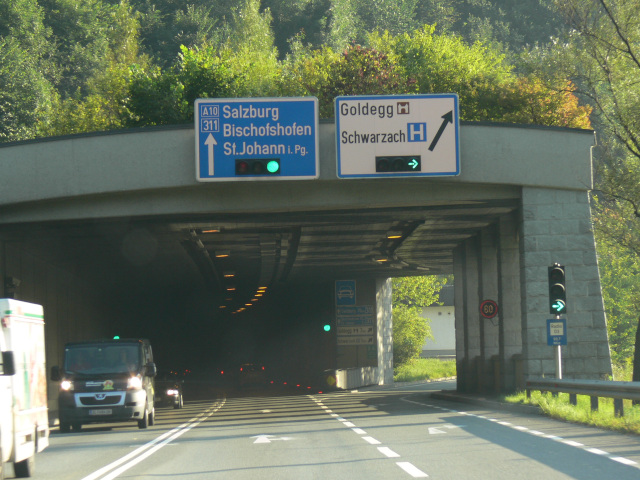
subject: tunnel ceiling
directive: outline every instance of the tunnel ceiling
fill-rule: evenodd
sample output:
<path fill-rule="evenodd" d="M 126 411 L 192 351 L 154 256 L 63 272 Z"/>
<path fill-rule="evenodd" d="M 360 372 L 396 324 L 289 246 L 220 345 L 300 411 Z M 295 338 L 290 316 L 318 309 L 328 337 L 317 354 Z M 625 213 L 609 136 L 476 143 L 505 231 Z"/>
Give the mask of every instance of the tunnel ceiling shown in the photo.
<path fill-rule="evenodd" d="M 517 207 L 517 199 L 458 202 L 437 205 L 351 210 L 248 214 L 214 214 L 189 218 L 154 218 L 43 224 L 3 228 L 4 233 L 39 246 L 42 250 L 59 252 L 60 260 L 111 289 L 132 292 L 140 290 L 175 291 L 197 285 L 212 293 L 217 302 L 234 312 L 257 300 L 259 288 L 277 289 L 290 282 L 299 283 L 345 278 L 386 277 L 432 274 L 449 274 L 453 272 L 453 248 Z"/>

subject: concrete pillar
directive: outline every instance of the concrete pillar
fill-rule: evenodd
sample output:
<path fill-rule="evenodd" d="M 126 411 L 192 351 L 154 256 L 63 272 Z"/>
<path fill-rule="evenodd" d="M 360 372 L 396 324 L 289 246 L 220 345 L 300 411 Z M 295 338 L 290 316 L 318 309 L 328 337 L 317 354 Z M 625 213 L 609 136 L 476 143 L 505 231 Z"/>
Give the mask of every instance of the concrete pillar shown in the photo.
<path fill-rule="evenodd" d="M 520 361 L 522 350 L 522 325 L 520 320 L 521 308 L 520 274 L 519 227 L 516 215 L 508 215 L 500 218 L 498 226 L 500 247 L 499 252 L 499 271 L 500 285 L 498 302 L 500 307 L 499 320 L 501 342 L 500 349 L 502 382 L 500 390 L 508 392 L 518 390 L 522 379 L 517 378 L 516 363 Z"/>
<path fill-rule="evenodd" d="M 524 371 L 525 376 L 555 376 L 554 348 L 547 346 L 546 320 L 554 317 L 549 313 L 547 267 L 556 262 L 566 266 L 567 310 L 567 329 L 568 345 L 562 348 L 563 364 L 563 377 L 568 378 L 606 379 L 611 375 L 611 365 L 603 303 L 591 219 L 588 192 L 578 191 L 523 187 L 522 193 L 521 248 L 521 307 Z"/>
<path fill-rule="evenodd" d="M 377 340 L 378 362 L 378 384 L 383 385 L 393 384 L 393 334 L 392 311 L 392 286 L 391 279 L 378 279 L 376 282 L 376 299 L 377 321 Z"/>

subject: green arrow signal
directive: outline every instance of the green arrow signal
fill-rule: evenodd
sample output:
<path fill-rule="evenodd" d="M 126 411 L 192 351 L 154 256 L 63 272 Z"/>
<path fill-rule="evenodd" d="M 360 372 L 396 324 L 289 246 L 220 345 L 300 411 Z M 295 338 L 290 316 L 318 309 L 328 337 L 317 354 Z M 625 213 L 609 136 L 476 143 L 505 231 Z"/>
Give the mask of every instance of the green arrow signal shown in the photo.
<path fill-rule="evenodd" d="M 419 165 L 418 161 L 415 159 L 413 159 L 407 164 L 414 169 L 416 169 Z"/>
<path fill-rule="evenodd" d="M 561 313 L 562 312 L 566 309 L 566 305 L 564 301 L 560 300 L 556 300 L 551 306 L 557 313 Z"/>

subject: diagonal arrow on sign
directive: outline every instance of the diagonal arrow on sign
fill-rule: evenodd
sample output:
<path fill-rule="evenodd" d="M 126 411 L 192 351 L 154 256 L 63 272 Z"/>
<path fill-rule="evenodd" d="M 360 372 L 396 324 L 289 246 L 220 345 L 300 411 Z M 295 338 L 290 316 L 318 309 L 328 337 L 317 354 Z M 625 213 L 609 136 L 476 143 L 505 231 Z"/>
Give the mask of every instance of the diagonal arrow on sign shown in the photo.
<path fill-rule="evenodd" d="M 441 117 L 443 121 L 432 142 L 428 148 L 429 151 L 433 151 L 448 124 L 453 122 L 453 111 L 449 111 Z"/>

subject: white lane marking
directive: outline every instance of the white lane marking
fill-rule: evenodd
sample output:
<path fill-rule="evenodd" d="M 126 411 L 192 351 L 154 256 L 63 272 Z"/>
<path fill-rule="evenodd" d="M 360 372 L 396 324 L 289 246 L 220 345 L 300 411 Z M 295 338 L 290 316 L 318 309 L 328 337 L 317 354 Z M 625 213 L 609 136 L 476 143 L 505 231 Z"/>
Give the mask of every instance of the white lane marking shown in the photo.
<path fill-rule="evenodd" d="M 370 436 L 366 436 L 366 432 L 362 429 L 358 428 L 352 423 L 341 417 L 337 414 L 331 412 L 331 416 L 335 418 L 346 426 L 351 427 L 354 432 L 361 436 L 362 439 L 373 445 L 381 445 L 381 442 Z M 425 478 L 429 476 L 409 462 L 396 462 L 397 465 L 414 478 Z M 400 455 L 386 446 L 379 446 L 377 448 L 379 452 L 389 458 L 398 458 Z M 458 426 L 448 425 L 444 428 L 458 428 Z M 314 399 L 318 405 L 320 405 L 319 401 Z M 324 410 L 328 413 L 332 410 Z M 455 412 L 456 411 L 446 409 L 449 411 Z M 419 402 L 411 402 L 415 404 Z"/>
<path fill-rule="evenodd" d="M 425 478 L 429 476 L 420 470 L 409 462 L 396 462 L 396 464 L 408 474 L 415 478 Z"/>
<path fill-rule="evenodd" d="M 390 458 L 394 458 L 399 457 L 401 456 L 395 452 L 388 447 L 377 447 L 378 450 L 386 456 Z"/>
<path fill-rule="evenodd" d="M 598 455 L 611 455 L 607 452 L 596 448 L 587 448 L 586 451 Z"/>
<path fill-rule="evenodd" d="M 360 438 L 362 438 L 369 443 L 373 445 L 377 445 L 382 443 L 381 442 L 372 437 L 368 436 L 364 436 Z"/>
<path fill-rule="evenodd" d="M 445 410 L 465 416 L 474 416 L 477 418 L 487 420 L 517 430 L 537 436 L 562 443 L 572 447 L 579 448 L 596 455 L 603 456 L 617 462 L 638 468 L 640 465 L 636 462 L 630 459 L 623 457 L 618 457 L 599 449 L 588 447 L 581 443 L 570 440 L 566 440 L 557 436 L 548 434 L 535 430 L 530 430 L 526 427 L 520 426 L 516 426 L 508 422 L 473 414 L 467 412 L 445 409 L 439 406 L 413 401 L 404 398 L 400 400 L 417 404 L 431 408 Z"/>
<path fill-rule="evenodd" d="M 581 443 L 569 440 L 563 440 L 562 444 L 563 443 L 570 446 L 577 447 L 585 447 L 585 445 Z"/>
<path fill-rule="evenodd" d="M 633 466 L 639 465 L 634 461 L 623 457 L 608 457 L 612 460 L 626 465 Z"/>
<path fill-rule="evenodd" d="M 157 451 L 199 424 L 206 418 L 212 415 L 222 407 L 226 401 L 225 398 L 220 405 L 213 407 L 202 414 L 179 426 L 161 435 L 157 438 L 104 467 L 83 478 L 82 480 L 97 480 L 99 477 L 102 480 L 112 480 L 127 470 L 131 468 Z M 116 468 L 118 468 L 109 474 L 103 477 L 101 477 Z"/>

